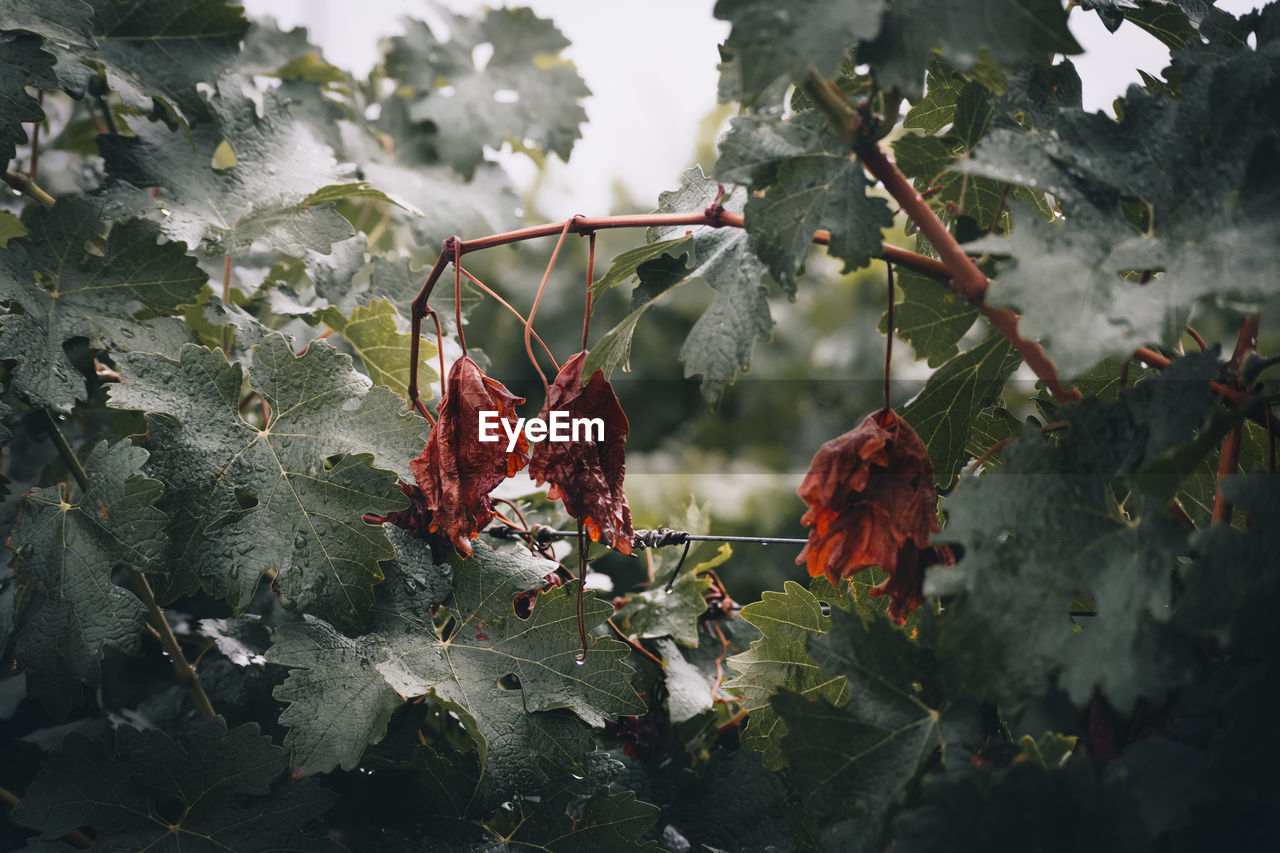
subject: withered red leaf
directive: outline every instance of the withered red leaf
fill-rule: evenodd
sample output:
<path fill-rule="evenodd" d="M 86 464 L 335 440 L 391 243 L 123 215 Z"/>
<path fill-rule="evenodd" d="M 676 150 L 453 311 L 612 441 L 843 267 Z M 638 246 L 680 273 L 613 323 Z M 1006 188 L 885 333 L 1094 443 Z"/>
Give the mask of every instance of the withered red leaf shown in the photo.
<path fill-rule="evenodd" d="M 598 369 L 584 387 L 581 378 L 582 365 L 588 353 L 585 349 L 563 365 L 550 389 L 539 417 L 549 421 L 551 411 L 566 411 L 571 419 L 601 419 L 604 425 L 602 440 L 592 435 L 569 442 L 542 442 L 533 451 L 529 473 L 538 484 L 547 483 L 551 485 L 548 495 L 551 499 L 561 499 L 568 514 L 580 521 L 593 541 L 605 540 L 616 550 L 629 555 L 634 534 L 630 511 L 623 490 L 625 467 L 625 443 L 630 427 L 610 384 Z"/>
<path fill-rule="evenodd" d="M 519 435 L 515 449 L 508 453 L 505 436 L 496 442 L 479 442 L 479 412 L 496 410 L 501 421 L 509 421 L 513 429 L 519 418 L 514 408 L 525 400 L 512 394 L 499 382 L 486 376 L 468 356 L 462 356 L 452 365 L 439 409 L 438 420 L 421 455 L 409 464 L 432 514 L 431 531 L 441 531 L 461 553 L 471 556 L 471 542 L 493 517 L 489 493 L 504 480 L 526 466 L 529 460 L 529 444 L 523 433 Z"/>
<path fill-rule="evenodd" d="M 401 528 L 426 541 L 430 547 L 434 563 L 441 563 L 448 558 L 451 544 L 442 533 L 435 528 L 433 514 L 427 505 L 425 496 L 419 485 L 401 482 L 401 491 L 411 502 L 407 508 L 390 513 L 383 519 L 385 523 L 389 523 Z"/>
<path fill-rule="evenodd" d="M 908 424 L 890 410 L 880 410 L 869 416 L 854 429 L 821 446 L 797 492 L 809 507 L 801 522 L 811 528 L 807 544 L 796 560 L 806 564 L 811 577 L 825 573 L 834 583 L 872 565 L 880 567 L 891 576 L 871 591 L 872 596 L 890 595 L 889 615 L 900 623 L 923 602 L 923 569 L 932 564 L 953 565 L 955 556 L 945 546 L 929 547 L 929 535 L 939 532 L 936 516 L 937 499 L 932 468 L 924 445 Z"/>
<path fill-rule="evenodd" d="M 898 553 L 896 570 L 885 580 L 868 591 L 872 597 L 890 596 L 888 615 L 899 624 L 903 624 L 911 612 L 924 603 L 923 584 L 925 569 L 933 565 L 951 566 L 955 564 L 955 555 L 948 546 L 938 545 L 918 550 L 913 543 L 909 541 Z"/>

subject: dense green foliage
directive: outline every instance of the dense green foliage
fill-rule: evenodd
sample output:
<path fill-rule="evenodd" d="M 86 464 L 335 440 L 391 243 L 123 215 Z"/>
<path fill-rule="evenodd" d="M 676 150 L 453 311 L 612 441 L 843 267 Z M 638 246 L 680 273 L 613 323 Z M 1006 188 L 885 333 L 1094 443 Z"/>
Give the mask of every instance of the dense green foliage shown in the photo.
<path fill-rule="evenodd" d="M 1151 850 L 1262 849 L 1275 842 L 1279 755 L 1269 714 L 1280 699 L 1280 644 L 1272 622 L 1280 594 L 1280 498 L 1272 436 L 1280 272 L 1280 4 L 1236 18 L 1197 0 L 718 0 L 714 13 L 729 23 L 718 93 L 738 110 L 703 167 L 675 175 L 656 212 L 741 214 L 743 227 L 671 226 L 600 235 L 590 352 L 583 370 L 612 378 L 631 423 L 628 461 L 637 526 L 748 535 L 804 535 L 794 490 L 813 452 L 879 405 L 883 332 L 901 340 L 893 365 L 928 379 L 893 384 L 893 401 L 928 449 L 953 566 L 927 570 L 924 603 L 899 626 L 873 591 L 884 571 L 807 579 L 791 547 L 716 544 L 592 556 L 595 583 L 549 581 L 579 554 L 482 533 L 468 557 L 421 535 L 409 471 L 432 426 L 408 406 L 410 305 L 446 237 L 475 238 L 523 225 L 513 184 L 485 147 L 567 158 L 585 120 L 585 87 L 555 26 L 522 8 L 439 16 L 448 33 L 411 21 L 366 80 L 328 64 L 303 32 L 247 20 L 230 0 L 6 0 L 0 7 L 0 159 L 13 192 L 0 199 L 0 428 L 9 571 L 0 576 L 0 787 L 18 800 L 0 821 L 4 849 L 199 850 Z M 1113 30 L 1126 20 L 1171 48 L 1171 64 L 1115 102 L 1115 116 L 1083 111 L 1070 20 L 1095 13 Z M 463 351 L 539 409 L 544 391 L 525 355 L 522 325 L 464 279 L 457 318 L 448 274 L 436 292 L 446 361 Z M 870 161 L 883 148 L 991 284 L 980 306 L 928 264 L 941 256 Z M 572 239 L 547 284 L 536 327 L 559 360 L 579 351 L 587 240 Z M 467 267 L 526 312 L 548 249 L 531 243 L 468 256 Z M 1025 381 L 1027 346 L 991 319 L 1009 307 L 1080 400 Z M 569 527 L 562 505 L 518 478 L 499 488 L 527 522 Z M 427 324 L 417 373 L 424 400 L 440 392 L 434 324 Z M 885 316 L 885 243 L 917 254 L 897 267 L 894 311 Z M 732 469 L 752 490 L 686 476 Z M 579 660 L 579 618 L 591 641 Z"/>

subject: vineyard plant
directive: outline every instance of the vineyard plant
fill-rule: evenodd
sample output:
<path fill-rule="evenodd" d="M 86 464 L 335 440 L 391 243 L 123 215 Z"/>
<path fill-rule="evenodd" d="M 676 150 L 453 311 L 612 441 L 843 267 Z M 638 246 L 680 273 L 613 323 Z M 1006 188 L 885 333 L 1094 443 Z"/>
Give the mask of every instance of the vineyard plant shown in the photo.
<path fill-rule="evenodd" d="M 501 164 L 570 158 L 589 93 L 554 22 L 516 7 L 408 21 L 364 78 L 332 65 L 307 38 L 223 0 L 1 0 L 0 5 L 0 404 L 7 570 L 0 580 L 0 849 L 136 851 L 1189 851 L 1273 849 L 1280 832 L 1280 618 L 1280 482 L 1275 473 L 1280 371 L 1280 5 L 1234 16 L 1199 0 L 718 0 L 721 132 L 660 197 L 548 222 Z M 1171 56 L 1102 112 L 1084 110 L 1073 27 L 1086 16 L 1161 42 Z M 780 472 L 782 492 L 661 494 L 628 486 L 656 459 Z M 680 98 L 680 85 L 652 67 L 653 85 Z M 618 151 L 620 172 L 646 154 Z"/>

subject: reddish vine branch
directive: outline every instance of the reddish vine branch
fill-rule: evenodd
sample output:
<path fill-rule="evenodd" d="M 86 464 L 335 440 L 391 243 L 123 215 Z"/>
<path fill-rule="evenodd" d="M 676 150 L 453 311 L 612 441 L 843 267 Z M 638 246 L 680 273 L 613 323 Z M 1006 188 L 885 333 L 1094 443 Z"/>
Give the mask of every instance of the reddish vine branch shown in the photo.
<path fill-rule="evenodd" d="M 1250 395 L 1246 392 L 1212 380 L 1209 385 L 1211 392 L 1233 406 L 1238 407 L 1250 400 Z M 1152 367 L 1162 370 L 1167 368 L 1172 364 L 1172 360 L 1146 347 L 1140 347 L 1133 352 L 1133 359 Z M 1258 411 L 1247 412 L 1246 416 L 1270 430 L 1280 430 L 1280 425 L 1264 402 Z"/>
<path fill-rule="evenodd" d="M 1221 447 L 1212 514 L 1212 524 L 1231 524 L 1233 507 L 1221 489 L 1221 483 L 1225 478 L 1235 474 L 1238 468 L 1242 436 L 1242 425 L 1238 425 L 1224 437 Z M 1227 364 L 1228 373 L 1237 376 L 1248 357 L 1256 353 L 1260 319 L 1256 314 L 1243 318 L 1233 353 Z"/>
<path fill-rule="evenodd" d="M 1225 437 L 1221 445 L 1211 520 L 1212 524 L 1230 524 L 1233 507 L 1220 488 L 1222 480 L 1236 473 L 1239 463 L 1242 434 L 1241 424 L 1237 424 Z"/>
<path fill-rule="evenodd" d="M 1038 343 L 1021 337 L 1017 328 L 1018 318 L 1011 310 L 993 308 L 984 302 L 990 283 L 920 194 L 879 145 L 873 142 L 858 147 L 857 154 L 866 169 L 883 184 L 885 188 L 935 248 L 948 272 L 947 283 L 961 295 L 968 299 L 1011 344 L 1059 402 L 1072 402 L 1082 398 L 1078 390 L 1064 386 L 1058 377 L 1056 368 Z"/>
<path fill-rule="evenodd" d="M 539 238 L 572 234 L 594 236 L 598 231 L 616 228 L 698 226 L 745 228 L 744 217 L 725 210 L 717 205 L 711 205 L 699 213 L 641 214 L 604 217 L 574 217 L 567 220 L 519 229 L 465 241 L 456 236 L 447 238 L 423 286 L 411 307 L 411 355 L 408 388 L 411 406 L 429 418 L 419 396 L 417 381 L 421 321 L 431 313 L 428 302 L 438 280 L 450 263 L 459 263 L 464 254 Z M 952 272 L 943 262 L 888 244 L 883 244 L 881 258 L 901 266 L 944 281 L 951 279 Z M 829 245 L 831 238 L 830 231 L 817 230 L 812 241 L 820 245 Z"/>

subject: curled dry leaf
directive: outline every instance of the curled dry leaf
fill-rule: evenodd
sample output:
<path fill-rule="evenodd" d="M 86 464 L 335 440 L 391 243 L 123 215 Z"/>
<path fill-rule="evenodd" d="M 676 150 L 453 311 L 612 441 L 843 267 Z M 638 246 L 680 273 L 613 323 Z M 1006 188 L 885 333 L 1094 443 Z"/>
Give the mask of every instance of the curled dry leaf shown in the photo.
<path fill-rule="evenodd" d="M 434 515 L 427 505 L 426 497 L 420 485 L 401 482 L 401 491 L 410 501 L 409 507 L 387 514 L 384 521 L 406 530 L 428 543 L 434 563 L 438 564 L 448 560 L 451 543 L 438 529 L 434 524 Z"/>
<path fill-rule="evenodd" d="M 825 573 L 834 584 L 865 568 L 878 565 L 891 576 L 871 591 L 872 596 L 890 595 L 889 615 L 900 624 L 923 602 L 922 582 L 925 568 L 933 564 L 954 565 L 954 555 L 946 546 L 929 546 L 929 535 L 940 532 L 936 518 L 937 497 L 932 468 L 924 445 L 908 424 L 890 410 L 880 410 L 869 416 L 857 428 L 822 445 L 797 492 L 809 507 L 801 522 L 811 528 L 808 542 L 796 561 L 805 564 L 811 577 Z"/>
<path fill-rule="evenodd" d="M 513 428 L 519 419 L 514 408 L 525 400 L 512 394 L 499 382 L 486 376 L 468 356 L 462 356 L 453 363 L 439 409 L 438 420 L 422 453 L 410 466 L 432 515 L 429 531 L 443 533 L 461 553 L 470 556 L 473 552 L 470 543 L 494 516 L 489 493 L 504 480 L 526 466 L 529 461 L 529 444 L 523 433 L 519 435 L 515 449 L 508 453 L 506 441 L 479 442 L 479 412 L 494 411 Z"/>
<path fill-rule="evenodd" d="M 582 366 L 588 352 L 584 350 L 567 361 L 560 370 L 550 389 L 540 415 L 545 421 L 552 411 L 568 411 L 570 419 L 600 419 L 603 423 L 603 436 L 598 441 L 590 431 L 586 437 L 570 442 L 543 442 L 534 450 L 529 473 L 538 484 L 550 483 L 549 498 L 562 500 L 566 511 L 583 524 L 592 541 L 604 540 L 617 551 L 630 555 L 634 535 L 630 511 L 623 490 L 625 467 L 625 443 L 630 427 L 610 384 L 598 369 L 584 387 L 581 378 Z"/>

